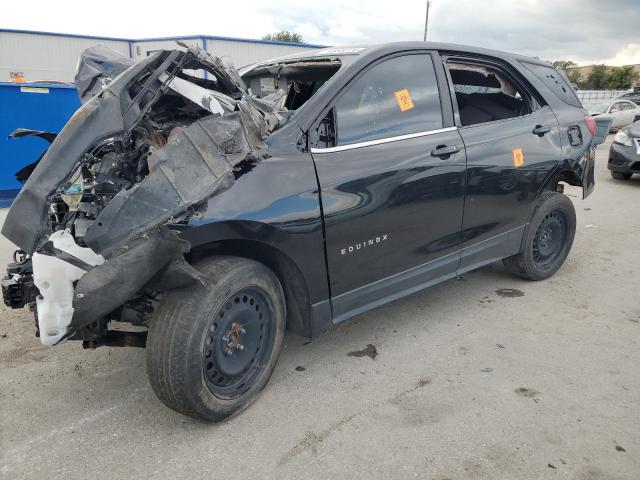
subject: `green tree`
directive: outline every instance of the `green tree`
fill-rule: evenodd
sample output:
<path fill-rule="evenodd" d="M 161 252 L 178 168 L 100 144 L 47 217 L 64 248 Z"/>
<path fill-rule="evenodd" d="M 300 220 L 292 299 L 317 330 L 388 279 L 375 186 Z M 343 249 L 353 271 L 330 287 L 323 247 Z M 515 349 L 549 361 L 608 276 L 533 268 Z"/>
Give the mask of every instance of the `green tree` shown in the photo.
<path fill-rule="evenodd" d="M 623 90 L 631 88 L 639 78 L 640 76 L 635 70 L 633 66 L 625 66 L 621 67 L 611 67 L 608 73 L 607 84 L 607 88 L 617 90 Z"/>
<path fill-rule="evenodd" d="M 584 83 L 583 80 L 582 76 L 579 70 L 575 69 L 570 69 L 564 72 L 566 73 L 566 74 L 571 83 L 575 83 L 579 86 Z"/>
<path fill-rule="evenodd" d="M 608 80 L 609 76 L 607 66 L 603 64 L 598 65 L 594 65 L 591 71 L 588 75 L 584 84 L 584 88 L 594 90 L 603 90 L 607 89 Z"/>
<path fill-rule="evenodd" d="M 578 65 L 574 62 L 570 60 L 557 60 L 553 62 L 552 63 L 555 68 L 556 68 L 567 71 L 567 67 L 568 68 L 577 66 Z"/>
<path fill-rule="evenodd" d="M 287 31 L 279 31 L 279 32 L 267 34 L 262 37 L 263 40 L 273 41 L 277 41 L 293 43 L 305 43 L 302 37 L 300 34 Z"/>

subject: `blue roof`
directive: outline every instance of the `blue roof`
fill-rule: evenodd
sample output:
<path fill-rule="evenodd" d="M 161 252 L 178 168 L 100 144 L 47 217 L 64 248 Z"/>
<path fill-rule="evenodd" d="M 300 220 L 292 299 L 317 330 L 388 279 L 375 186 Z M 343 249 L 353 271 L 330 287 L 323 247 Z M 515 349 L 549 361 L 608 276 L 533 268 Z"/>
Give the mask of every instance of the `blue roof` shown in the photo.
<path fill-rule="evenodd" d="M 102 40 L 113 41 L 138 42 L 149 41 L 163 41 L 197 39 L 202 39 L 224 41 L 253 43 L 290 46 L 308 48 L 322 48 L 327 46 L 322 45 L 303 43 L 297 43 L 265 40 L 251 39 L 232 37 L 221 36 L 199 35 L 178 36 L 166 37 L 141 38 L 137 39 L 133 38 L 123 38 L 99 36 L 76 34 L 70 34 L 55 32 L 34 31 L 14 29 L 0 29 L 0 33 L 15 33 L 39 35 L 56 36 L 70 38 L 78 38 Z"/>

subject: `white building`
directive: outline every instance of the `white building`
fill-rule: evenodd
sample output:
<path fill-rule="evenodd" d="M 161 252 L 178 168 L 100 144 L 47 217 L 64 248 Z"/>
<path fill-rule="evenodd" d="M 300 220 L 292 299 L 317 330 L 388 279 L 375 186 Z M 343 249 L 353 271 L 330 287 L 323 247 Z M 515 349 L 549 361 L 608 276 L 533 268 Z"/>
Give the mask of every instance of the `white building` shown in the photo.
<path fill-rule="evenodd" d="M 138 39 L 127 39 L 17 30 L 0 29 L 0 83 L 9 81 L 12 73 L 22 73 L 27 82 L 48 81 L 73 82 L 76 65 L 81 52 L 92 45 L 101 43 L 134 59 L 145 57 L 150 52 L 160 49 L 169 49 L 178 48 L 175 42 L 179 40 L 190 45 L 197 45 L 214 55 L 231 62 L 237 67 L 310 48 L 320 48 L 320 45 L 300 44 L 281 42 L 201 35 L 185 37 L 173 37 Z"/>

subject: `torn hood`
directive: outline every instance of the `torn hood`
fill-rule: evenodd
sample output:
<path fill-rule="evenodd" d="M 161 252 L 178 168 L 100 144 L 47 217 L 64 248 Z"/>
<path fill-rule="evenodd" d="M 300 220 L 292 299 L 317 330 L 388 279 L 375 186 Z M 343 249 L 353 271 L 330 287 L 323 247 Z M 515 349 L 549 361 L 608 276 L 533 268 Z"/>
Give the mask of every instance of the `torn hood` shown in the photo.
<path fill-rule="evenodd" d="M 242 162 L 259 160 L 269 155 L 264 140 L 276 126 L 279 116 L 268 106 L 251 98 L 236 71 L 200 49 L 158 51 L 133 65 L 94 47 L 81 58 L 77 77 L 79 93 L 84 103 L 63 128 L 26 182 L 13 204 L 2 227 L 2 234 L 29 254 L 43 245 L 53 230 L 77 228 L 78 206 L 65 200 L 74 193 L 81 203 L 100 206 L 82 238 L 85 244 L 100 253 L 157 227 L 183 218 L 213 195 L 231 186 L 234 180 L 233 170 Z M 208 72 L 209 79 L 194 77 L 190 73 L 199 70 Z"/>
<path fill-rule="evenodd" d="M 135 61 L 102 44 L 97 44 L 85 50 L 81 55 L 78 64 L 75 77 L 75 83 L 81 102 L 85 103 L 103 89 L 119 75 L 133 65 Z"/>

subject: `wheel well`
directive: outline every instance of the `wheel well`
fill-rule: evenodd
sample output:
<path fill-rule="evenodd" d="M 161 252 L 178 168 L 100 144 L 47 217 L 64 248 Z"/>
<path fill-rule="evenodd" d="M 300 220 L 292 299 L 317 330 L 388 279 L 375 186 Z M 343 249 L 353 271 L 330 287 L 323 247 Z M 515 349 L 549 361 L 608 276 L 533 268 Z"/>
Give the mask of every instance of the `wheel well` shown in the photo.
<path fill-rule="evenodd" d="M 552 186 L 555 190 L 555 188 L 559 182 L 564 182 L 570 185 L 576 186 L 583 187 L 582 181 L 574 171 L 570 170 L 563 170 L 557 173 L 555 177 L 555 181 Z"/>
<path fill-rule="evenodd" d="M 567 169 L 562 169 L 550 175 L 539 192 L 539 194 L 545 191 L 555 191 L 564 192 L 563 188 L 559 188 L 558 185 L 562 182 L 570 185 L 584 188 L 581 178 L 573 170 Z"/>
<path fill-rule="evenodd" d="M 191 262 L 215 255 L 229 255 L 246 258 L 262 263 L 273 271 L 278 278 L 283 288 L 287 312 L 287 328 L 297 334 L 307 337 L 311 337 L 311 312 L 309 295 L 305 280 L 301 272 L 293 260 L 279 250 L 263 243 L 250 240 L 223 240 L 196 247 L 189 254 Z"/>

